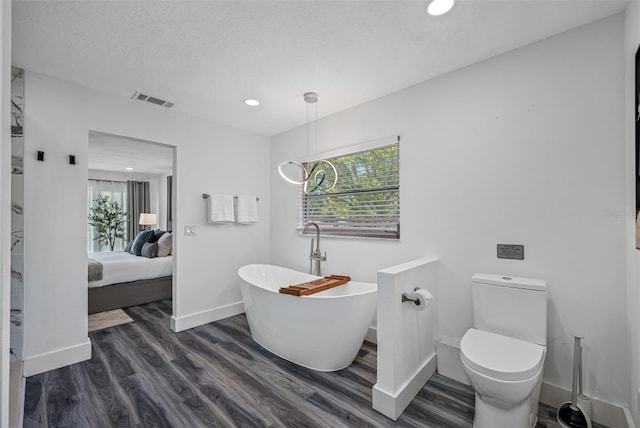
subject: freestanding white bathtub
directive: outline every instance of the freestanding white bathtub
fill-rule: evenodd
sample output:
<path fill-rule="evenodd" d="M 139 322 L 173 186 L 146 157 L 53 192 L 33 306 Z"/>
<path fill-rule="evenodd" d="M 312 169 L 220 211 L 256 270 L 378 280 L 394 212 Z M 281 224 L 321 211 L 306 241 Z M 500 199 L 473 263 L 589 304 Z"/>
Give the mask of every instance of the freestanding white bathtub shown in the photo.
<path fill-rule="evenodd" d="M 350 365 L 356 357 L 370 326 L 375 311 L 377 298 L 377 284 L 371 283 L 352 282 L 308 296 L 295 296 L 279 293 L 279 288 L 314 280 L 320 277 L 272 265 L 253 264 L 240 267 L 237 273 L 244 282 L 241 287 L 244 306 L 253 340 L 276 355 L 302 366 L 321 371 L 333 371 L 342 369 Z"/>

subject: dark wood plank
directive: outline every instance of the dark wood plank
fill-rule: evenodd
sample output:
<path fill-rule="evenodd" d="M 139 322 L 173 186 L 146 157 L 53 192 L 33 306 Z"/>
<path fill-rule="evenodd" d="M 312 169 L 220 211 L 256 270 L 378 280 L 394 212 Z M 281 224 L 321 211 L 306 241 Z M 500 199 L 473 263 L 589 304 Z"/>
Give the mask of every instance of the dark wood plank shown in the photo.
<path fill-rule="evenodd" d="M 130 411 L 136 414 L 141 426 L 149 426 L 161 428 L 167 428 L 175 426 L 180 426 L 171 423 L 168 417 L 167 408 L 160 405 L 155 401 L 153 396 L 148 391 L 150 385 L 141 376 L 133 375 L 122 380 L 120 384 L 123 389 L 132 399 L 134 406 Z"/>
<path fill-rule="evenodd" d="M 47 427 L 45 400 L 43 399 L 45 386 L 44 382 L 45 378 L 44 374 L 30 377 L 26 380 L 24 409 L 23 420 L 23 424 L 24 428 Z"/>
<path fill-rule="evenodd" d="M 218 382 L 216 378 L 216 374 L 212 373 L 184 352 L 183 354 L 171 362 L 188 379 L 198 388 L 200 394 L 197 398 L 186 400 L 185 405 L 191 409 L 195 409 L 200 413 L 206 413 L 206 417 L 212 420 L 207 426 L 231 426 L 236 421 L 244 422 L 251 426 L 258 425 L 253 423 L 251 415 L 248 415 L 242 406 L 243 401 L 238 399 L 236 393 L 232 388 L 228 381 Z M 260 415 L 259 420 L 265 417 Z"/>
<path fill-rule="evenodd" d="M 375 378 L 370 379 L 365 393 L 359 390 L 353 385 L 347 385 L 341 377 L 349 373 L 349 368 L 336 372 L 319 372 L 302 367 L 281 358 L 261 347 L 248 336 L 248 328 L 244 332 L 244 326 L 240 327 L 230 323 L 228 318 L 212 326 L 252 351 L 254 355 L 259 356 L 275 365 L 281 372 L 286 373 L 297 382 L 312 387 L 326 395 L 336 397 L 344 410 L 352 413 L 354 418 L 359 417 L 369 421 L 371 425 L 386 426 L 388 420 L 380 414 L 371 410 L 371 391 Z"/>
<path fill-rule="evenodd" d="M 179 333 L 173 333 L 168 326 L 172 312 L 171 301 L 165 300 L 125 309 L 135 322 L 90 333 L 94 351 L 91 360 L 28 378 L 25 399 L 24 427 L 48 427 L 225 427 L 472 427 L 474 411 L 474 392 L 470 387 L 435 374 L 397 421 L 392 421 L 371 409 L 371 389 L 376 380 L 376 345 L 365 341 L 353 365 L 340 371 L 325 373 L 304 368 L 282 359 L 263 348 L 251 339 L 246 316 L 240 315 Z M 554 418 L 554 409 L 541 405 L 537 428 L 545 428 Z"/>
<path fill-rule="evenodd" d="M 85 401 L 86 396 L 82 391 L 78 389 L 73 378 L 73 368 L 68 366 L 48 373 L 45 392 L 46 398 L 46 403 L 47 419 L 49 426 L 67 426 L 72 427 L 89 426 L 89 414 L 92 410 Z"/>
<path fill-rule="evenodd" d="M 191 412 L 183 412 L 186 420 L 181 423 L 186 426 L 224 426 L 218 421 L 223 418 L 219 412 L 207 405 L 203 395 L 198 392 L 198 388 L 185 376 L 153 346 L 153 342 L 149 342 L 149 337 L 144 335 L 143 328 L 138 325 L 129 325 L 129 328 L 118 330 L 119 338 L 124 346 L 134 349 L 138 365 L 143 373 L 154 373 L 156 396 L 163 397 L 163 401 L 168 402 L 171 408 L 177 403 L 189 403 L 190 407 L 199 410 L 191 416 Z M 176 409 L 178 413 L 182 409 Z"/>
<path fill-rule="evenodd" d="M 95 405 L 93 413 L 94 418 L 104 422 L 106 426 L 129 427 L 133 426 L 133 419 L 130 411 L 131 403 L 122 392 L 121 388 L 111 380 L 115 377 L 105 362 L 107 358 L 100 348 L 93 346 L 92 352 L 93 358 L 83 364 L 79 364 L 72 366 L 74 370 L 81 371 L 76 377 L 78 380 L 78 387 L 83 393 L 88 395 L 87 401 Z"/>
<path fill-rule="evenodd" d="M 234 348 L 228 346 L 226 352 L 221 342 L 211 345 L 200 339 L 191 332 L 187 331 L 177 337 L 182 343 L 193 351 L 191 358 L 197 359 L 204 366 L 210 361 L 215 361 L 214 365 L 207 365 L 208 370 L 220 370 L 219 376 L 227 375 L 227 382 L 234 384 L 234 392 L 244 397 L 244 401 L 253 401 L 258 398 L 257 406 L 265 406 L 275 416 L 276 420 L 288 426 L 293 425 L 314 427 L 319 425 L 305 413 L 296 412 L 296 407 L 292 405 L 286 392 L 269 384 L 255 368 L 260 363 L 248 353 L 236 350 L 237 354 L 227 351 Z M 250 371 L 246 367 L 253 367 Z M 240 360 L 235 358 L 239 356 Z"/>

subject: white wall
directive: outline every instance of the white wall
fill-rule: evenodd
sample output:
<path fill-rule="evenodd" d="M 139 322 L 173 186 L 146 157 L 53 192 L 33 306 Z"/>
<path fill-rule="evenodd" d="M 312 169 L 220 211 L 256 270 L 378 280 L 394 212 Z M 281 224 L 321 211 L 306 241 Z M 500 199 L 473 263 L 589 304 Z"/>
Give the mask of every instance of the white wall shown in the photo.
<path fill-rule="evenodd" d="M 640 394 L 640 317 L 638 313 L 640 306 L 640 251 L 635 248 L 635 212 L 636 182 L 635 159 L 637 155 L 635 149 L 635 54 L 640 44 L 640 2 L 630 2 L 626 10 L 625 24 L 624 62 L 626 75 L 624 100 L 626 137 L 627 183 L 627 214 L 626 219 L 627 253 L 627 318 L 629 346 L 630 376 L 630 410 L 636 426 L 640 426 L 640 410 L 638 406 Z"/>
<path fill-rule="evenodd" d="M 10 201 L 11 191 L 11 147 L 10 124 L 11 112 L 10 108 L 11 94 L 11 1 L 1 1 L 0 6 L 0 71 L 1 78 L 0 83 L 0 345 L 0 426 L 9 426 L 9 377 L 10 309 L 10 253 L 11 231 L 10 225 L 11 213 Z"/>
<path fill-rule="evenodd" d="M 320 150 L 324 151 L 400 133 L 400 163 L 402 236 L 400 242 L 348 239 L 323 239 L 322 246 L 327 255 L 324 272 L 346 274 L 359 281 L 375 281 L 377 270 L 422 256 L 440 258 L 440 334 L 459 340 L 472 323 L 471 277 L 476 271 L 546 279 L 549 289 L 548 346 L 544 381 L 571 388 L 572 331 L 585 334 L 585 380 L 588 393 L 610 403 L 625 404 L 628 400 L 628 360 L 626 333 L 625 220 L 615 214 L 626 210 L 625 147 L 623 112 L 623 17 L 619 15 L 493 58 L 323 119 L 319 122 Z M 305 151 L 305 135 L 304 126 L 273 137 L 271 159 L 271 263 L 306 270 L 309 239 L 298 237 L 295 228 L 297 217 L 297 188 L 280 179 L 275 169 L 282 160 L 298 157 Z M 496 259 L 497 243 L 525 244 L 525 261 Z M 322 114 L 322 94 L 317 108 Z"/>
<path fill-rule="evenodd" d="M 377 275 L 378 292 L 377 299 L 377 311 L 379 322 L 377 333 L 377 364 L 376 383 L 372 389 L 372 408 L 394 420 L 398 418 L 435 372 L 437 363 L 435 344 L 437 337 L 438 281 L 439 261 L 435 259 L 418 259 L 379 271 Z M 428 292 L 431 298 L 422 302 L 421 310 L 412 302 L 403 302 L 404 293 L 412 294 L 416 287 Z"/>
<path fill-rule="evenodd" d="M 268 261 L 269 214 L 265 207 L 269 207 L 269 142 L 267 138 L 133 100 L 101 93 L 67 82 L 27 71 L 25 81 L 26 97 L 29 101 L 25 108 L 25 185 L 25 300 L 24 341 L 25 373 L 29 375 L 86 358 L 87 335 L 86 224 L 87 141 L 89 129 L 176 146 L 177 205 L 174 241 L 175 258 L 174 287 L 174 317 L 182 320 L 198 313 L 197 321 L 206 321 L 218 315 L 217 308 L 241 308 L 236 269 L 244 263 Z M 260 197 L 260 223 L 248 226 L 231 225 L 217 226 L 205 224 L 205 206 L 201 195 L 203 193 L 255 194 Z M 185 224 L 196 225 L 197 236 L 186 237 L 182 233 Z M 35 150 L 44 150 L 48 159 L 44 163 L 35 161 Z M 66 161 L 67 154 L 76 154 L 78 164 L 72 167 Z"/>

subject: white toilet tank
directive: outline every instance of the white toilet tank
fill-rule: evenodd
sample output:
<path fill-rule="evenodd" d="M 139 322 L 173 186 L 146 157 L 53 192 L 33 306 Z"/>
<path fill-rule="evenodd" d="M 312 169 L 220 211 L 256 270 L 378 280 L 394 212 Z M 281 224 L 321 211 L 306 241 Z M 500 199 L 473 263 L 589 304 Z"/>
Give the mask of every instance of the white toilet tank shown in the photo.
<path fill-rule="evenodd" d="M 547 328 L 547 291 L 546 282 L 542 280 L 502 276 L 501 275 L 475 274 L 472 279 L 472 289 L 474 316 L 474 327 L 479 330 L 487 331 L 546 346 Z"/>

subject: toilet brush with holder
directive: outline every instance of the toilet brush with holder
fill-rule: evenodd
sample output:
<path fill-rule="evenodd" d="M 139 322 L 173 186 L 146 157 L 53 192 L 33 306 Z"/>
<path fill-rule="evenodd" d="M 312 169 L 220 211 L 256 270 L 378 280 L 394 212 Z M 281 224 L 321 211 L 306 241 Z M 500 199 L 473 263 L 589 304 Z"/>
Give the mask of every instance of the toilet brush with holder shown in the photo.
<path fill-rule="evenodd" d="M 584 394 L 583 371 L 584 368 L 582 354 L 582 345 L 580 351 L 579 367 L 578 376 L 579 377 L 578 386 L 577 407 L 584 413 L 587 419 L 590 423 L 592 419 L 592 399 Z"/>
<path fill-rule="evenodd" d="M 572 391 L 571 402 L 565 402 L 559 408 L 557 414 L 557 422 L 564 428 L 592 428 L 590 413 L 590 401 L 582 393 L 582 354 L 581 337 L 574 336 L 574 353 L 573 368 Z M 588 409 L 585 408 L 588 401 Z M 583 396 L 582 400 L 578 399 Z"/>

